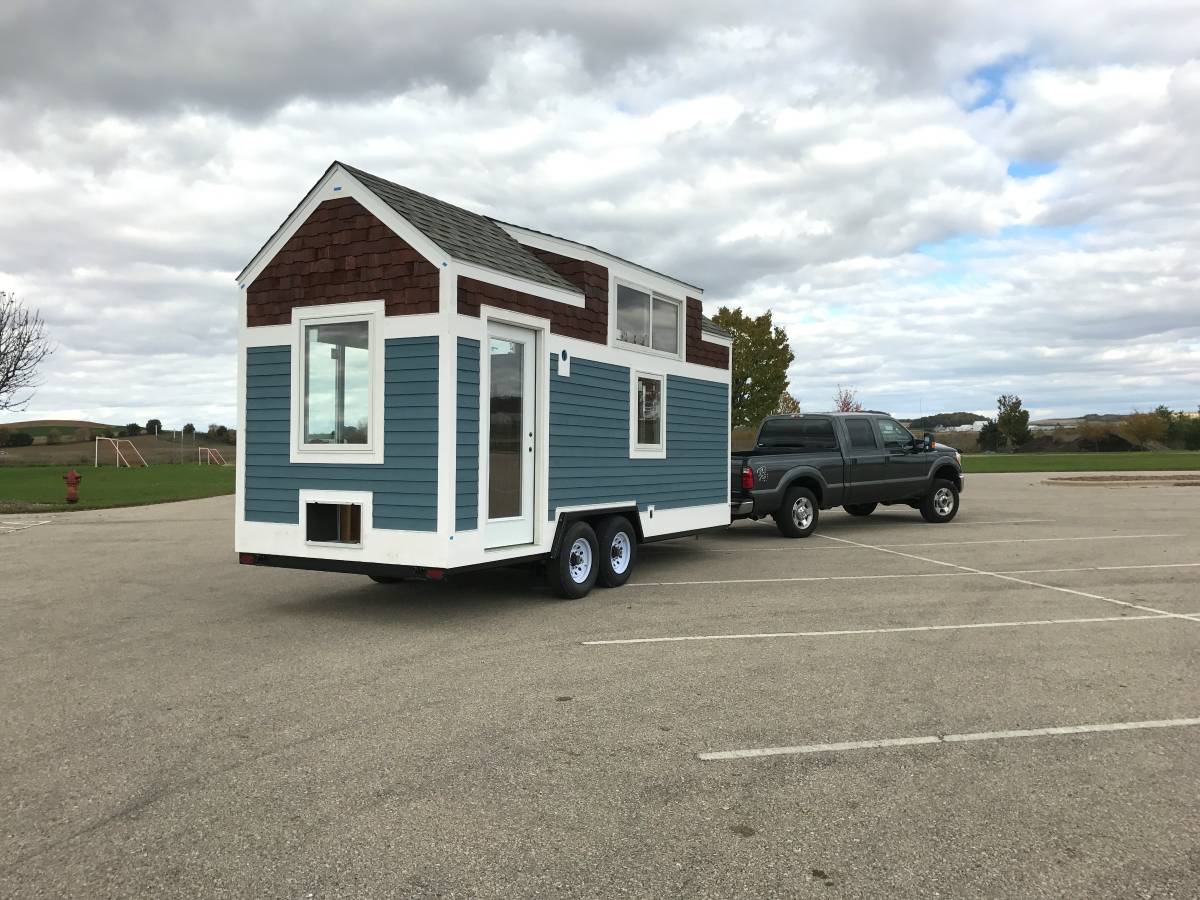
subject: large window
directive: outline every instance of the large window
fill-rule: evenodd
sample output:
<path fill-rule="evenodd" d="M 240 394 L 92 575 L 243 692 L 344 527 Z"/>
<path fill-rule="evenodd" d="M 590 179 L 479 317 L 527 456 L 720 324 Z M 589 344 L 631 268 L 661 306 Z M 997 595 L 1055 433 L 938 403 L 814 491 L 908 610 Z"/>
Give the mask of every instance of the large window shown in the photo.
<path fill-rule="evenodd" d="M 368 445 L 370 441 L 370 392 L 369 325 L 367 321 L 305 324 L 303 331 L 303 444 L 308 445 Z"/>
<path fill-rule="evenodd" d="M 616 285 L 616 341 L 668 354 L 678 355 L 679 349 L 680 302 L 665 298 L 621 284 Z"/>
<path fill-rule="evenodd" d="M 855 449 L 865 449 L 878 450 L 878 443 L 870 420 L 865 418 L 849 418 L 845 420 L 851 447 Z"/>
<path fill-rule="evenodd" d="M 665 378 L 660 375 L 635 373 L 632 384 L 631 437 L 631 456 L 657 458 L 665 457 Z"/>
<path fill-rule="evenodd" d="M 836 449 L 838 445 L 831 420 L 823 417 L 804 416 L 788 418 L 768 419 L 762 425 L 757 444 L 758 448 L 778 448 L 792 450 L 817 450 Z"/>
<path fill-rule="evenodd" d="M 882 419 L 878 422 L 885 449 L 910 449 L 913 445 L 913 437 L 909 431 L 891 419 Z"/>

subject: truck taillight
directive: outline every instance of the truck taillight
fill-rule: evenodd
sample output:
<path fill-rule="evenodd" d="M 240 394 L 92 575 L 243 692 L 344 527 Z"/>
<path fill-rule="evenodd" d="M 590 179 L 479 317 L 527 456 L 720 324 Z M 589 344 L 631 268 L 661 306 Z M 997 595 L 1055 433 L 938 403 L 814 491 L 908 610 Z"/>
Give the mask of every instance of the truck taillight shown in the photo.
<path fill-rule="evenodd" d="M 754 475 L 749 465 L 744 465 L 741 472 L 741 487 L 744 489 L 754 489 Z"/>

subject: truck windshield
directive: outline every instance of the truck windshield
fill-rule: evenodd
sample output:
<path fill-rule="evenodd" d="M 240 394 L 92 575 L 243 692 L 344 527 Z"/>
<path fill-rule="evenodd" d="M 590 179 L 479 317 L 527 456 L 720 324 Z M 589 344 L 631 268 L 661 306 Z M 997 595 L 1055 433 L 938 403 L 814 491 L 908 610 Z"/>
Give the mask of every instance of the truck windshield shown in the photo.
<path fill-rule="evenodd" d="M 764 422 L 761 428 L 757 444 L 761 448 L 796 448 L 816 450 L 827 449 L 837 449 L 838 445 L 831 420 L 823 417 L 800 417 L 784 419 L 771 419 Z"/>

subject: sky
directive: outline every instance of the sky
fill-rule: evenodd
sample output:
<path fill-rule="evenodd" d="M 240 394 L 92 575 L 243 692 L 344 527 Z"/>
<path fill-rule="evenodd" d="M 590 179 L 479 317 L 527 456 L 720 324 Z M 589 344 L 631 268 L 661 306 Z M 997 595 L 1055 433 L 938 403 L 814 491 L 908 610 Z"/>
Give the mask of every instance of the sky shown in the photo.
<path fill-rule="evenodd" d="M 601 247 L 704 287 L 706 311 L 733 304 L 755 314 L 769 309 L 792 341 L 791 391 L 807 410 L 828 409 L 838 385 L 853 387 L 867 407 L 905 416 L 956 409 L 992 413 L 998 393 L 1017 393 L 1036 418 L 1200 403 L 1200 2 L 985 2 L 930 0 L 776 2 L 409 0 L 403 3 L 229 2 L 179 3 L 9 0 L 0 7 L 0 287 L 40 310 L 57 347 L 29 409 L 0 419 L 49 418 L 234 424 L 237 273 L 335 158 L 485 214 Z"/>

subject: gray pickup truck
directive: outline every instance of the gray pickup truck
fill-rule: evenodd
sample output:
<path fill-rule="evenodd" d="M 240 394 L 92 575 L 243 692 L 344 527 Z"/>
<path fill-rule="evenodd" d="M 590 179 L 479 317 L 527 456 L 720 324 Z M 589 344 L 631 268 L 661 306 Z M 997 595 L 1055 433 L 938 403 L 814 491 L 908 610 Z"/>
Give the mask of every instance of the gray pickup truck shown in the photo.
<path fill-rule="evenodd" d="M 964 480 L 959 452 L 933 442 L 929 435 L 920 441 L 891 417 L 876 413 L 826 413 L 768 417 L 761 424 L 753 450 L 733 452 L 731 470 L 731 515 L 733 519 L 772 516 L 782 534 L 789 537 L 807 537 L 816 527 L 820 510 L 841 506 L 851 515 L 868 516 L 880 505 L 904 504 L 919 510 L 928 523 L 950 522 L 957 513 Z"/>

